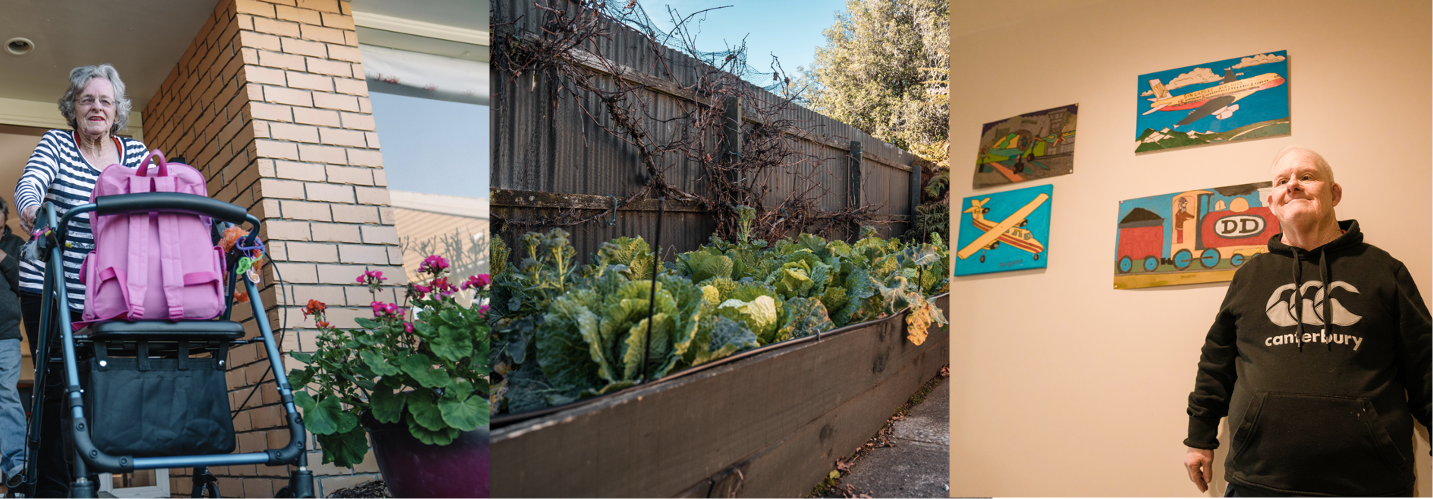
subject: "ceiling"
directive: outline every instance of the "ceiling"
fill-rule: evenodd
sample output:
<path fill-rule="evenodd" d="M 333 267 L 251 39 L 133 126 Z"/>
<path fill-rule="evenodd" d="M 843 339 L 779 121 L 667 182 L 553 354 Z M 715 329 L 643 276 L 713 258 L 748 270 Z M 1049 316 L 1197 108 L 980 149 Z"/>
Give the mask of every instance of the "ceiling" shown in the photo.
<path fill-rule="evenodd" d="M 0 98 L 53 103 L 66 90 L 68 73 L 74 67 L 110 62 L 120 71 L 136 110 L 143 109 L 183 54 L 217 3 L 203 0 L 127 0 L 123 3 L 97 0 L 68 0 L 60 1 L 4 1 L 4 15 L 0 15 L 0 43 L 17 36 L 32 39 L 36 48 L 22 57 L 0 50 Z M 487 0 L 355 0 L 354 10 L 435 25 L 460 27 L 460 31 L 481 31 L 486 37 L 489 10 Z M 383 45 L 455 56 L 470 50 L 469 58 L 486 58 L 485 46 L 479 55 L 473 45 L 376 30 L 373 40 L 389 40 Z"/>
<path fill-rule="evenodd" d="M 122 4 L 97 0 L 5 2 L 4 16 L 0 16 L 0 42 L 16 37 L 24 37 L 33 41 L 36 48 L 22 57 L 0 50 L 0 97 L 31 101 L 55 102 L 67 89 L 69 70 L 79 66 L 110 63 L 118 69 L 137 111 L 143 108 L 169 74 L 214 8 L 215 3 L 189 0 L 128 0 Z"/>

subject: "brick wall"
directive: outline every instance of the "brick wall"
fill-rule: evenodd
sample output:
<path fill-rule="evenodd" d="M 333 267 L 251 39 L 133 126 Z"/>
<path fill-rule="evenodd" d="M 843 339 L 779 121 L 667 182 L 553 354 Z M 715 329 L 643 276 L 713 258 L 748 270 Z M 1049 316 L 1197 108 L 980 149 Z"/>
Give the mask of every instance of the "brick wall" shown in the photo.
<path fill-rule="evenodd" d="M 329 318 L 339 327 L 353 327 L 353 317 L 368 315 L 372 296 L 353 280 L 365 270 L 382 270 L 391 280 L 381 299 L 395 302 L 404 272 L 376 134 L 349 3 L 337 0 L 222 0 L 142 114 L 148 146 L 185 159 L 205 173 L 211 197 L 243 206 L 264 222 L 263 236 L 274 264 L 266 266 L 261 294 L 276 336 L 286 324 L 280 351 L 312 351 L 317 333 L 299 311 L 311 297 L 330 304 Z M 244 406 L 235 421 L 240 453 L 282 446 L 287 440 L 276 388 L 264 362 L 260 344 L 234 349 L 228 379 L 232 407 Z M 224 497 L 270 497 L 287 482 L 284 467 L 250 466 L 211 467 Z M 320 452 L 308 454 L 320 498 L 337 489 L 377 478 L 377 466 L 371 454 L 354 470 L 322 465 Z M 188 496 L 191 469 L 171 469 L 171 493 L 176 496 Z M 234 319 L 244 321 L 251 337 L 259 334 L 248 308 L 236 309 Z M 286 299 L 274 284 L 276 266 L 288 295 Z M 286 356 L 286 371 L 300 365 Z M 256 383 L 260 388 L 245 404 Z"/>

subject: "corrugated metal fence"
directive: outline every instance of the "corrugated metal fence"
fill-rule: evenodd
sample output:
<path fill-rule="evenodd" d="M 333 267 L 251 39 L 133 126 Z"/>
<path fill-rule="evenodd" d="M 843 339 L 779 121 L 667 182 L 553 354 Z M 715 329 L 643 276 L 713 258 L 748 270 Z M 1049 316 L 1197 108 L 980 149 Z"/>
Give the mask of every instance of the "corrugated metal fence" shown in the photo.
<path fill-rule="evenodd" d="M 530 219 L 576 209 L 594 215 L 642 188 L 648 177 L 636 148 L 602 129 L 616 126 L 605 112 L 597 113 L 596 121 L 560 93 L 556 81 L 534 71 L 515 77 L 500 73 L 493 76 L 491 209 L 494 235 L 512 246 L 521 235 L 512 228 L 502 230 L 504 220 Z M 802 182 L 819 181 L 825 192 L 820 199 L 821 210 L 838 210 L 851 206 L 853 192 L 859 192 L 859 204 L 878 206 L 878 218 L 895 222 L 878 227 L 885 237 L 905 232 L 914 201 L 918 203 L 919 173 L 911 174 L 917 156 L 870 136 L 849 125 L 796 106 L 790 106 L 779 115 L 807 133 L 785 138 L 798 155 L 809 158 L 776 173 L 762 202 L 769 207 L 808 187 Z M 700 75 L 713 69 L 677 50 L 655 44 L 642 33 L 616 23 L 609 23 L 610 38 L 597 40 L 592 52 L 606 55 L 614 64 L 648 76 L 636 75 L 639 80 L 667 79 L 677 86 L 649 86 L 638 98 L 649 103 L 644 125 L 654 135 L 683 133 L 683 109 L 711 104 L 676 87 L 693 87 Z M 583 260 L 603 242 L 621 236 L 640 236 L 651 242 L 657 229 L 657 201 L 649 200 L 622 206 L 609 226 L 607 215 L 601 221 L 563 228 L 572 234 L 572 243 Z M 674 252 L 690 251 L 705 243 L 717 224 L 715 217 L 699 204 L 668 202 L 662 222 L 664 258 L 671 259 Z M 496 22 L 513 22 L 515 35 L 535 32 L 544 14 L 531 0 L 493 0 Z M 705 195 L 708 191 L 700 164 L 674 154 L 666 158 L 666 181 L 682 190 Z M 776 104 L 781 98 L 743 81 L 755 99 Z M 595 95 L 580 95 L 587 109 L 601 108 Z M 852 181 L 853 149 L 859 153 L 859 179 Z"/>

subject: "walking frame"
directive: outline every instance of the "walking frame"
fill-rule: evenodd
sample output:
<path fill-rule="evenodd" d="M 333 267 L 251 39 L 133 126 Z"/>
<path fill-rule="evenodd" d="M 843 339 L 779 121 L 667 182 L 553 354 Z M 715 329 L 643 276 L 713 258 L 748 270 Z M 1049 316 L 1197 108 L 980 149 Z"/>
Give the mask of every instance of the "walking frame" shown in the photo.
<path fill-rule="evenodd" d="M 251 228 L 240 245 L 255 245 L 261 222 L 238 206 L 202 196 L 165 192 L 105 196 L 70 210 L 57 221 L 52 202 L 41 206 L 39 226 L 51 228 L 37 241 L 37 253 L 46 266 L 36 360 L 35 389 L 27 434 L 25 483 L 36 484 L 36 462 L 29 449 L 38 449 L 47 363 L 62 361 L 69 424 L 60 430 L 72 437 L 75 457 L 72 461 L 71 497 L 96 497 L 96 485 L 87 478 L 90 472 L 124 473 L 139 470 L 174 468 L 194 468 L 192 497 L 219 497 L 214 476 L 208 472 L 207 466 L 256 465 L 294 465 L 298 468 L 290 473 L 289 485 L 277 491 L 277 497 L 313 497 L 312 472 L 307 468 L 305 448 L 306 432 L 293 401 L 293 391 L 282 368 L 282 360 L 255 282 L 243 277 L 260 337 L 246 340 L 244 326 L 230 320 L 238 275 L 233 262 L 227 265 L 226 305 L 224 313 L 215 320 L 173 322 L 165 320 L 127 322 L 120 320 L 94 323 L 76 333 L 72 328 L 62 255 L 68 223 L 79 214 L 111 215 L 139 212 L 169 211 L 205 215 L 232 224 L 248 223 Z M 291 440 L 284 447 L 249 453 L 148 457 L 105 454 L 94 446 L 87 423 L 77 355 L 88 347 L 137 352 L 139 356 L 166 355 L 173 347 L 176 356 L 186 354 L 178 350 L 198 345 L 221 359 L 229 347 L 261 341 L 272 368 Z M 57 330 L 63 356 L 56 360 L 48 355 Z M 160 345 L 151 350 L 149 344 Z"/>

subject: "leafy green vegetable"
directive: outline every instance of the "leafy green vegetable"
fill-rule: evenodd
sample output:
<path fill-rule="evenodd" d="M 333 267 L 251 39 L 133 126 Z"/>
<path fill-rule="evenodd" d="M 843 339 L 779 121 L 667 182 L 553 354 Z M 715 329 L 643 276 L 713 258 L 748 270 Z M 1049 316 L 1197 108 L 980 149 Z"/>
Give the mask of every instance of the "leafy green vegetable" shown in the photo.
<path fill-rule="evenodd" d="M 785 312 L 782 322 L 783 323 L 776 336 L 778 341 L 799 338 L 820 332 L 835 329 L 835 325 L 830 319 L 826 309 L 822 302 L 815 298 L 795 298 L 785 302 Z"/>
<path fill-rule="evenodd" d="M 677 257 L 685 265 L 684 273 L 691 276 L 692 282 L 700 282 L 710 278 L 717 277 L 730 278 L 732 273 L 733 263 L 732 258 L 718 254 L 714 254 L 700 250 L 681 254 Z"/>
<path fill-rule="evenodd" d="M 749 301 L 745 301 L 735 298 L 727 300 L 718 306 L 717 313 L 732 320 L 742 322 L 757 335 L 762 344 L 774 342 L 779 318 L 776 301 L 770 295 L 760 295 Z"/>
<path fill-rule="evenodd" d="M 760 345 L 755 334 L 741 323 L 735 322 L 724 316 L 716 316 L 706 318 L 684 360 L 687 366 L 695 366 L 727 357 L 740 351 L 759 347 Z"/>
<path fill-rule="evenodd" d="M 701 365 L 751 348 L 802 337 L 910 309 L 907 321 L 910 342 L 923 342 L 930 327 L 946 322 L 927 295 L 949 289 L 949 251 L 938 234 L 925 244 L 880 238 L 874 230 L 865 226 L 855 244 L 804 234 L 771 244 L 752 238 L 751 227 L 757 212 L 750 207 L 739 206 L 737 242 L 728 242 L 713 234 L 707 244 L 656 267 L 656 296 L 652 296 L 652 253 L 642 238 L 622 238 L 603 244 L 589 264 L 574 274 L 562 248 L 566 240 L 550 234 L 523 238 L 529 256 L 504 279 L 523 284 L 504 295 L 510 311 L 497 322 L 492 358 L 497 359 L 494 410 L 520 412 L 618 391 L 681 369 Z"/>

